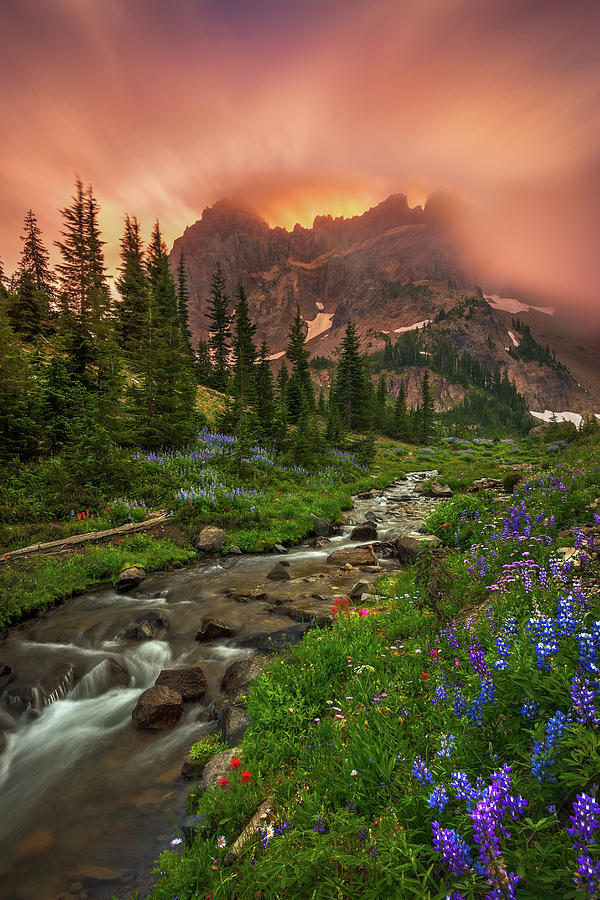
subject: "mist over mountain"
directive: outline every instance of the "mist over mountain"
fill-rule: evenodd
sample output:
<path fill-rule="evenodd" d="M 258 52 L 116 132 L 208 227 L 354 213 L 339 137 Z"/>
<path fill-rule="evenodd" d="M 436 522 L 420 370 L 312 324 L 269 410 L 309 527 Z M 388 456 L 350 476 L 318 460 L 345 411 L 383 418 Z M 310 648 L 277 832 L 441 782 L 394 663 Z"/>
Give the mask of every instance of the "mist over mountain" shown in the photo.
<path fill-rule="evenodd" d="M 189 316 L 194 339 L 207 337 L 206 310 L 211 278 L 217 263 L 223 266 L 233 309 L 237 284 L 243 283 L 259 341 L 266 340 L 274 361 L 284 355 L 289 327 L 298 305 L 305 323 L 311 355 L 333 356 L 350 318 L 356 323 L 365 352 L 375 352 L 400 335 L 430 322 L 428 333 L 448 340 L 459 354 L 466 351 L 490 369 L 505 369 L 532 408 L 596 411 L 600 405 L 600 380 L 596 375 L 600 354 L 591 343 L 586 350 L 567 320 L 544 312 L 543 297 L 537 310 L 526 303 L 511 304 L 508 298 L 488 302 L 464 259 L 459 236 L 465 209 L 457 198 L 442 192 L 431 195 L 425 206 L 410 207 L 404 194 L 396 193 L 361 215 L 348 218 L 318 215 L 309 229 L 297 224 L 292 230 L 271 226 L 248 203 L 238 199 L 223 199 L 203 211 L 203 216 L 176 239 L 169 260 L 174 271 L 183 252 L 190 285 Z M 517 358 L 508 351 L 521 341 L 511 326 L 513 305 L 525 324 L 531 321 L 536 332 L 543 324 L 543 340 L 577 366 L 576 378 L 568 369 Z M 440 382 L 436 406 L 442 410 L 457 401 L 456 390 Z M 478 298 L 469 308 L 468 317 L 445 316 L 465 297 Z M 409 393 L 418 391 L 419 371 L 405 372 Z M 486 285 L 486 296 L 494 293 L 494 283 Z"/>

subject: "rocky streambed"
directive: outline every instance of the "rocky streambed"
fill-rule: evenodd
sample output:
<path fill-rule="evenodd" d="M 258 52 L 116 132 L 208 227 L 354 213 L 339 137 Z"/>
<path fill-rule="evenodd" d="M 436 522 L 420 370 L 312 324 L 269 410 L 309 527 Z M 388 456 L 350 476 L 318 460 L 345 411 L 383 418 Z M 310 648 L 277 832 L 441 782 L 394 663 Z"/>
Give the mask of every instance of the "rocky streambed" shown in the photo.
<path fill-rule="evenodd" d="M 433 473 L 414 473 L 384 490 L 358 495 L 340 530 L 316 522 L 316 531 L 325 532 L 284 553 L 230 557 L 150 577 L 129 594 L 106 590 L 80 595 L 36 620 L 14 627 L 0 643 L 0 897 L 12 900 L 125 898 L 146 882 L 156 856 L 179 834 L 189 785 L 181 774 L 188 746 L 219 728 L 232 747 L 241 738 L 249 720 L 238 696 L 260 669 L 264 656 L 300 639 L 308 628 L 328 625 L 334 597 L 352 594 L 356 601 L 369 592 L 384 572 L 409 560 L 417 552 L 423 520 L 437 499 L 419 493 L 420 482 Z M 194 775 L 189 759 L 183 774 Z"/>

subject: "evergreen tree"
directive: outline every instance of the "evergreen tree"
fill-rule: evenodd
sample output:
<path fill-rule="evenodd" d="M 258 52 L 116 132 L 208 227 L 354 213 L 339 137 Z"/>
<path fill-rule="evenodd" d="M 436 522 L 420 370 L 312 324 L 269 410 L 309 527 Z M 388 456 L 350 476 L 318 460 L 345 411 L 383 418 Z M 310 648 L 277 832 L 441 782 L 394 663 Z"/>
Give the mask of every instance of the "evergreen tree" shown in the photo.
<path fill-rule="evenodd" d="M 192 337 L 189 325 L 189 314 L 188 309 L 189 293 L 187 281 L 187 276 L 183 250 L 180 255 L 177 271 L 177 301 L 181 333 L 185 352 L 192 363 L 194 360 L 194 356 L 192 344 Z"/>
<path fill-rule="evenodd" d="M 225 290 L 225 279 L 220 264 L 217 264 L 212 280 L 206 314 L 209 321 L 209 346 L 213 355 L 214 381 L 215 387 L 221 390 L 226 389 L 230 373 L 231 330 L 232 316 L 228 313 L 229 299 Z"/>
<path fill-rule="evenodd" d="M 353 322 L 349 321 L 346 330 L 332 387 L 330 405 L 337 409 L 347 430 L 366 430 L 372 425 L 372 411 L 373 391 L 366 368 L 366 362 L 360 354 L 359 342 Z"/>
<path fill-rule="evenodd" d="M 8 291 L 6 285 L 6 278 L 3 264 L 0 258 L 0 300 L 5 300 L 8 296 Z"/>
<path fill-rule="evenodd" d="M 63 240 L 55 242 L 63 258 L 57 267 L 59 275 L 63 310 L 79 321 L 83 327 L 95 335 L 110 309 L 110 295 L 107 283 L 102 248 L 104 244 L 100 237 L 98 222 L 98 205 L 91 188 L 84 190 L 82 182 L 78 178 L 71 206 L 62 210 L 63 220 Z"/>
<path fill-rule="evenodd" d="M 378 381 L 375 403 L 375 414 L 376 426 L 382 432 L 385 428 L 386 414 L 387 389 L 385 379 L 382 374 Z"/>
<path fill-rule="evenodd" d="M 394 407 L 393 432 L 393 437 L 402 441 L 409 441 L 410 437 L 408 414 L 404 385 L 400 382 L 398 393 Z"/>
<path fill-rule="evenodd" d="M 314 409 L 314 395 L 308 362 L 309 353 L 305 345 L 304 323 L 301 315 L 299 305 L 289 332 L 286 355 L 292 366 L 286 394 L 287 409 L 290 422 L 298 422 L 303 410 L 309 411 Z"/>
<path fill-rule="evenodd" d="M 116 286 L 121 298 L 116 308 L 119 338 L 123 348 L 134 353 L 141 350 L 145 325 L 148 316 L 150 301 L 150 284 L 144 263 L 143 250 L 139 224 L 136 218 L 126 215 L 124 232 L 121 242 L 121 262 Z"/>
<path fill-rule="evenodd" d="M 256 378 L 255 367 L 257 352 L 253 340 L 256 328 L 249 316 L 249 310 L 246 296 L 242 284 L 238 288 L 238 301 L 234 314 L 233 361 L 233 381 L 234 393 L 242 411 L 249 405 L 254 405 L 256 398 Z"/>
<path fill-rule="evenodd" d="M 200 339 L 197 346 L 196 357 L 196 370 L 198 383 L 202 385 L 209 386 L 213 383 L 214 377 L 214 373 L 208 345 L 206 341 Z"/>
<path fill-rule="evenodd" d="M 23 243 L 21 257 L 14 284 L 13 302 L 9 308 L 9 316 L 14 329 L 30 339 L 49 326 L 50 307 L 54 291 L 54 277 L 50 269 L 48 252 L 43 243 L 35 214 L 30 209 L 25 217 L 23 233 L 21 239 Z"/>
<path fill-rule="evenodd" d="M 286 403 L 287 387 L 289 380 L 289 374 L 285 362 L 282 361 L 278 374 L 277 373 L 276 385 L 278 400 L 280 404 L 285 405 Z"/>
<path fill-rule="evenodd" d="M 423 443 L 427 443 L 433 433 L 435 410 L 429 382 L 429 370 L 426 368 L 423 379 L 421 395 L 422 395 L 421 403 L 420 430 L 420 438 Z"/>
<path fill-rule="evenodd" d="M 5 305 L 7 299 L 3 297 L 0 301 L 0 458 L 27 457 L 33 455 L 36 449 L 39 436 L 39 427 L 37 411 L 35 407 L 36 386 L 27 357 L 23 352 L 18 339 L 10 324 Z"/>
<path fill-rule="evenodd" d="M 156 221 L 147 253 L 146 266 L 150 287 L 148 311 L 144 325 L 142 345 L 138 363 L 139 377 L 129 388 L 134 423 L 131 433 L 146 446 L 175 446 L 183 444 L 192 438 L 197 424 L 195 380 L 192 375 L 181 332 L 175 285 L 170 271 L 167 252 L 158 223 Z"/>
<path fill-rule="evenodd" d="M 261 436 L 270 439 L 273 435 L 275 423 L 275 407 L 274 382 L 269 360 L 267 343 L 263 341 L 260 348 L 256 376 L 257 413 L 261 429 Z"/>
<path fill-rule="evenodd" d="M 327 415 L 327 408 L 325 398 L 325 394 L 323 388 L 321 388 L 319 394 L 317 409 L 318 415 L 326 419 Z"/>

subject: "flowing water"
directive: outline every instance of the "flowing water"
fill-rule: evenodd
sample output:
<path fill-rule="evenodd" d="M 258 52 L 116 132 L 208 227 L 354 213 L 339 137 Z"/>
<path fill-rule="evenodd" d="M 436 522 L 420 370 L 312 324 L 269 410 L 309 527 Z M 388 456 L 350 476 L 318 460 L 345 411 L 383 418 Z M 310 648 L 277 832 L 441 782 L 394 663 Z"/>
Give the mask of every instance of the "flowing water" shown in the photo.
<path fill-rule="evenodd" d="M 349 546 L 350 525 L 364 521 L 365 513 L 376 513 L 380 541 L 403 530 L 418 529 L 433 500 L 413 494 L 414 486 L 426 473 L 416 473 L 388 488 L 380 497 L 356 500 L 342 533 L 317 550 L 302 544 L 283 557 L 272 555 L 229 557 L 216 564 L 190 566 L 180 570 L 149 577 L 137 590 L 125 595 L 108 589 L 82 595 L 38 618 L 13 628 L 0 643 L 0 661 L 13 669 L 9 679 L 0 679 L 0 748 L 4 731 L 5 747 L 0 753 L 0 899 L 31 900 L 127 898 L 139 886 L 147 886 L 154 859 L 179 832 L 189 786 L 179 778 L 186 749 L 216 727 L 207 719 L 207 709 L 219 694 L 222 676 L 230 662 L 250 655 L 257 636 L 289 630 L 291 619 L 265 602 L 239 603 L 226 593 L 263 586 L 269 595 L 283 591 L 288 599 L 307 597 L 317 588 L 330 597 L 348 590 L 360 573 L 343 573 L 325 560 L 333 550 Z M 200 664 L 208 682 L 203 703 L 187 703 L 181 723 L 164 733 L 134 729 L 130 716 L 140 694 L 154 683 L 161 670 Z M 194 640 L 205 615 L 213 615 L 233 626 L 234 637 L 204 643 Z M 122 637 L 127 628 L 144 617 L 155 624 L 155 640 L 133 640 Z M 292 580 L 279 587 L 264 579 L 281 558 L 288 562 Z M 122 684 L 114 679 L 114 661 L 127 671 Z"/>

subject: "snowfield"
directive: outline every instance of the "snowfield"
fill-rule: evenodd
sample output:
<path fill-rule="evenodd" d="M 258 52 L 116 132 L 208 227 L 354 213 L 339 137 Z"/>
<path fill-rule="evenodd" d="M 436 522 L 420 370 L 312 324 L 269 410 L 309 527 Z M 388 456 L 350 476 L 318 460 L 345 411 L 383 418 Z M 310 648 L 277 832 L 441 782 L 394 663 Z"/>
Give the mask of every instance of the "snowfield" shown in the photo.
<path fill-rule="evenodd" d="M 543 307 L 526 304 L 514 298 L 503 298 L 496 294 L 483 296 L 491 307 L 514 314 L 521 312 L 529 312 L 533 310 L 541 312 L 548 315 L 553 315 L 557 307 Z"/>

